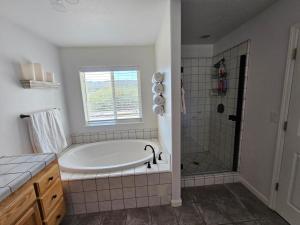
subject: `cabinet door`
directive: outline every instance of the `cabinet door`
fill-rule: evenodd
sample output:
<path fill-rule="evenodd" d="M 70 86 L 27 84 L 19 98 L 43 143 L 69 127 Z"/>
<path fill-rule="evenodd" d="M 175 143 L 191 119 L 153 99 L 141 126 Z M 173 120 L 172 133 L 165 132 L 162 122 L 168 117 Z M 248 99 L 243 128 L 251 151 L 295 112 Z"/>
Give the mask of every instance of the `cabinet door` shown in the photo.
<path fill-rule="evenodd" d="M 39 210 L 36 203 L 26 211 L 26 213 L 14 224 L 17 225 L 42 225 L 42 223 L 40 215 Z"/>
<path fill-rule="evenodd" d="M 281 165 L 279 183 L 279 188 L 277 198 L 276 207 L 276 211 L 283 217 L 292 225 L 300 225 L 300 215 L 300 146 L 300 103 L 299 99 L 300 93 L 300 57 L 298 56 L 295 62 L 294 74 L 293 75 L 291 93 L 289 101 L 288 116 L 288 125 L 285 133 L 284 142 L 284 148 Z M 298 39 L 298 51 L 300 48 L 300 42 Z"/>

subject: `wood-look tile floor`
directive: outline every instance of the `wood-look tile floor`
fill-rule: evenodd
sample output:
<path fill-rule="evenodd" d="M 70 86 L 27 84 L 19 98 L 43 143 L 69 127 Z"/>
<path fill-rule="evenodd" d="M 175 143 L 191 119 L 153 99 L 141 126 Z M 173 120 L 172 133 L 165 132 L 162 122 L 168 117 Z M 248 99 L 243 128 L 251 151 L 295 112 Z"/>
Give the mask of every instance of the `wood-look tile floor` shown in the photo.
<path fill-rule="evenodd" d="M 215 185 L 209 186 L 186 188 L 182 189 L 183 206 L 177 208 L 173 208 L 169 206 L 161 206 L 105 212 L 84 215 L 68 216 L 63 221 L 62 225 L 222 225 L 289 225 L 281 217 L 266 206 L 242 185 L 237 183 L 235 184 Z"/>

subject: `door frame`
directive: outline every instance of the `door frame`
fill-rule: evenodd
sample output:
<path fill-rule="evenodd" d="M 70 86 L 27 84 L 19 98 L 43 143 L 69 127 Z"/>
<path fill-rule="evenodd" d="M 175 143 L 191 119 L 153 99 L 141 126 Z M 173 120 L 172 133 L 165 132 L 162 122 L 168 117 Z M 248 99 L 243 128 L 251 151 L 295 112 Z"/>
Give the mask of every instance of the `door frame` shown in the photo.
<path fill-rule="evenodd" d="M 242 129 L 243 117 L 244 101 L 247 73 L 248 58 L 249 46 L 250 42 L 248 41 L 247 40 L 248 49 L 247 53 L 239 56 L 239 66 L 238 89 L 236 106 L 236 114 L 234 142 L 234 149 L 233 160 L 232 171 L 237 172 L 239 171 L 239 167 L 241 143 Z"/>
<path fill-rule="evenodd" d="M 291 89 L 294 72 L 295 62 L 296 61 L 293 57 L 294 51 L 298 46 L 298 41 L 300 41 L 300 22 L 291 27 L 290 31 L 290 35 L 288 51 L 286 65 L 284 82 L 282 98 L 281 103 L 280 116 L 278 126 L 275 156 L 273 170 L 269 207 L 276 210 L 277 197 L 277 193 L 276 186 L 279 181 L 283 154 L 284 150 L 284 146 L 285 134 L 284 125 L 288 118 L 289 105 L 291 93 Z"/>

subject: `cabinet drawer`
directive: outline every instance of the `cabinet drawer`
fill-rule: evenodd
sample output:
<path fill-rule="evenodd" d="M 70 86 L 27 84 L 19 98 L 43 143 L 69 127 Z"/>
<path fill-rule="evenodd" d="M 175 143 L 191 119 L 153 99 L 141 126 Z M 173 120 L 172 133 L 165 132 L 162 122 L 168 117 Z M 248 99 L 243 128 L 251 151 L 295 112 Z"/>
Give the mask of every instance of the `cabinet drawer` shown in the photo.
<path fill-rule="evenodd" d="M 5 202 L 5 206 L 3 208 L 1 207 L 0 221 L 0 225 L 7 225 L 11 224 L 18 218 L 24 214 L 28 209 L 35 201 L 36 197 L 33 185 L 29 185 L 31 186 L 27 186 L 24 190 L 16 192 L 14 195 L 12 195 L 8 202 Z"/>
<path fill-rule="evenodd" d="M 59 168 L 57 164 L 53 164 L 44 174 L 35 181 L 35 185 L 37 190 L 37 194 L 38 196 L 42 196 L 51 186 L 54 182 L 55 183 L 58 178 L 60 179 L 60 175 Z"/>
<path fill-rule="evenodd" d="M 46 220 L 44 220 L 44 224 L 47 225 L 56 225 L 60 224 L 61 220 L 62 220 L 64 215 L 65 215 L 65 211 L 66 211 L 63 197 L 61 197 L 58 203 Z"/>
<path fill-rule="evenodd" d="M 57 179 L 56 181 L 48 191 L 41 197 L 39 197 L 40 204 L 42 209 L 43 218 L 47 218 L 50 213 L 59 201 L 63 194 L 63 192 L 62 185 L 60 179 Z"/>

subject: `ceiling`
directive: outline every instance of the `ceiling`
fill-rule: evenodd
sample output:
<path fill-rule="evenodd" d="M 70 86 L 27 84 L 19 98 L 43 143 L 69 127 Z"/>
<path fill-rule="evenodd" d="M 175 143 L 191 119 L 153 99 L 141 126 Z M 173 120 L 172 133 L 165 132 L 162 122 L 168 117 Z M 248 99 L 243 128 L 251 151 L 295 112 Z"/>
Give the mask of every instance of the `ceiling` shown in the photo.
<path fill-rule="evenodd" d="M 80 0 L 78 4 L 73 5 L 69 4 L 64 4 L 68 7 L 66 12 L 61 12 L 55 11 L 50 3 L 51 0 L 0 0 L 0 15 L 10 21 L 46 39 L 56 45 L 61 46 L 103 46 L 126 45 L 145 45 L 154 43 L 161 26 L 161 21 L 166 8 L 166 1 L 162 0 Z"/>
<path fill-rule="evenodd" d="M 182 44 L 212 44 L 222 37 L 235 29 L 265 9 L 278 0 L 182 0 Z M 211 35 L 211 38 L 201 39 L 202 35 Z"/>

